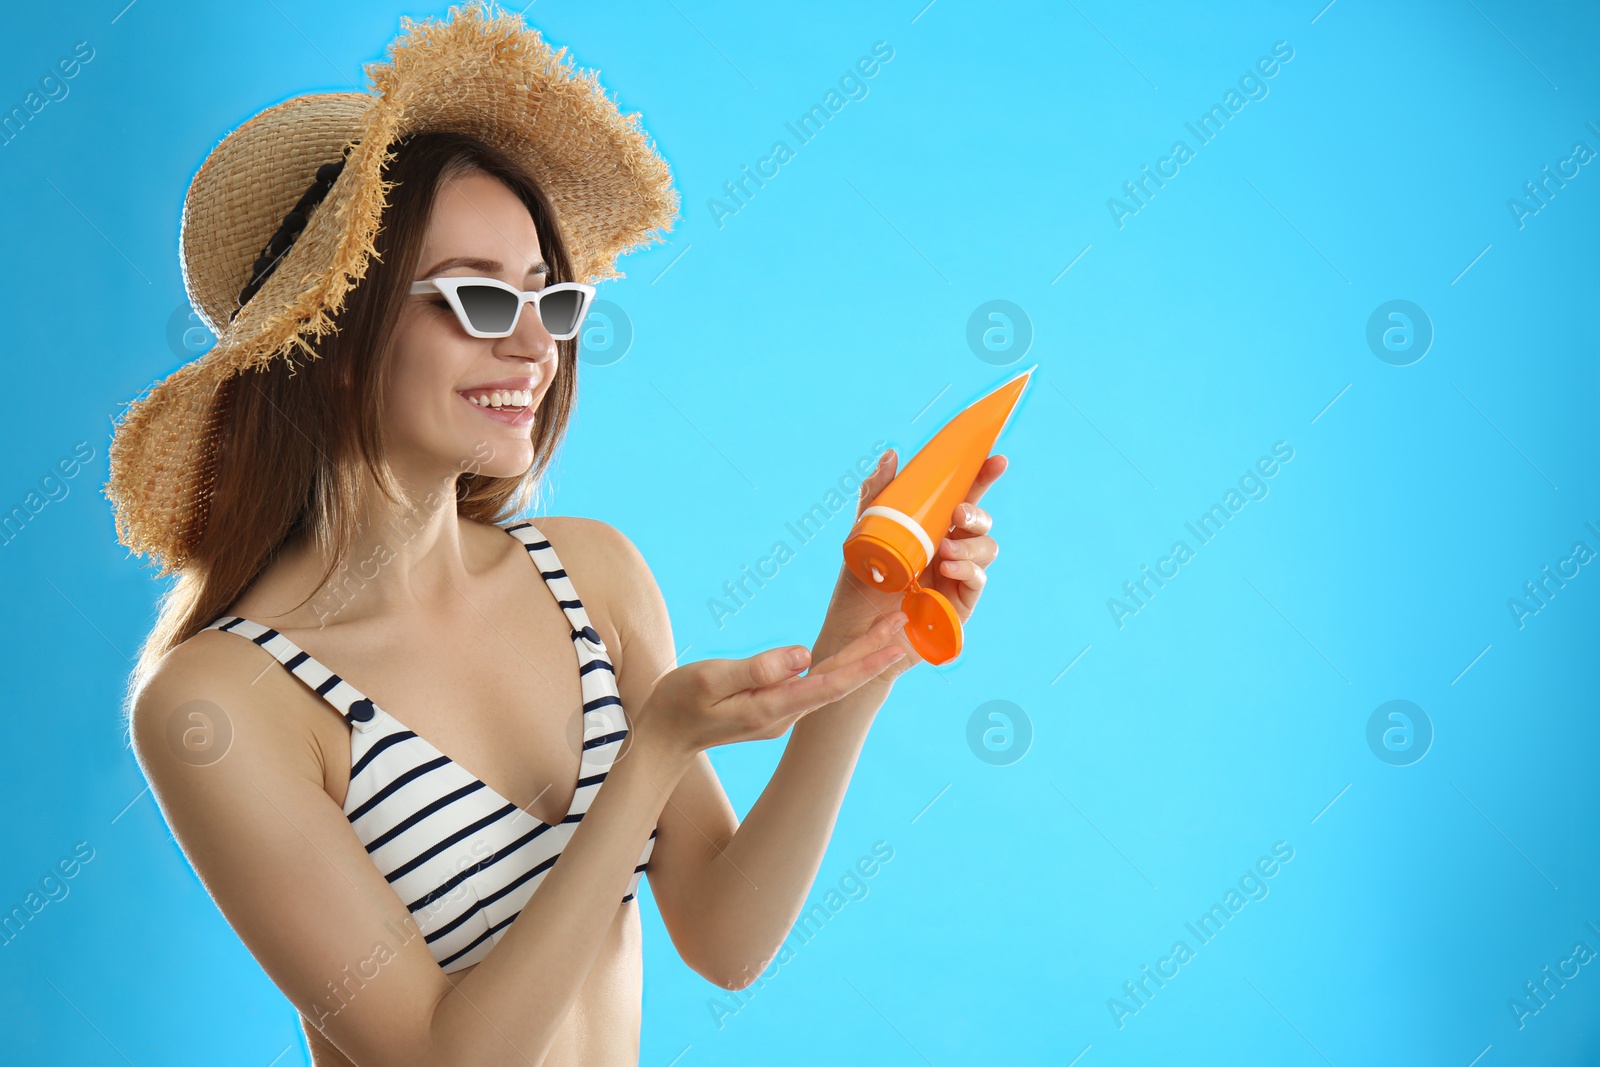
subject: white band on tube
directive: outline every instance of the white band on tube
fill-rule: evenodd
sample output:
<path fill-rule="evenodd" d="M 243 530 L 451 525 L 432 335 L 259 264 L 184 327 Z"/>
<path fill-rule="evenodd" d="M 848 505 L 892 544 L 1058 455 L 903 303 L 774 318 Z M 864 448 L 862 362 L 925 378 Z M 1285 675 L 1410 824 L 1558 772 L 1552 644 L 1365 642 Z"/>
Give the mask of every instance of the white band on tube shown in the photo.
<path fill-rule="evenodd" d="M 933 560 L 935 548 L 923 527 L 908 515 L 896 509 L 873 504 L 863 511 L 858 521 L 870 515 L 878 515 L 903 526 L 915 535 L 925 551 L 925 565 Z"/>

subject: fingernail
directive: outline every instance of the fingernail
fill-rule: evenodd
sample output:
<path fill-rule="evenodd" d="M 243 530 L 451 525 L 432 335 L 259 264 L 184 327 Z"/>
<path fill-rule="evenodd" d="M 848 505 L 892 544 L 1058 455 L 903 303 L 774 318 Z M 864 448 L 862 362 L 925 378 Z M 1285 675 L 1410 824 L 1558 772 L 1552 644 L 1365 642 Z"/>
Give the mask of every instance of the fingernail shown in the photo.
<path fill-rule="evenodd" d="M 892 623 L 891 628 L 891 633 L 897 633 L 901 631 L 908 621 L 907 616 L 903 613 L 899 613 Z"/>
<path fill-rule="evenodd" d="M 785 661 L 788 667 L 792 670 L 797 670 L 805 666 L 808 657 L 804 649 L 792 649 L 786 654 Z"/>

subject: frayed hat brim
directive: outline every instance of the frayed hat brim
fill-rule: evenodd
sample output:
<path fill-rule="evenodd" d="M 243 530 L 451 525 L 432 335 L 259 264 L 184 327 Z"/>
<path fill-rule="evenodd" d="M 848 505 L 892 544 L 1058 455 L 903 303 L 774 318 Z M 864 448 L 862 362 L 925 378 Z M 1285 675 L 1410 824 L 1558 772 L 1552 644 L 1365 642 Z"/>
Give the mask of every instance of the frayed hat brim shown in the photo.
<path fill-rule="evenodd" d="M 441 21 L 405 19 L 383 62 L 366 65 L 370 93 L 324 93 L 293 98 L 257 114 L 220 141 L 198 170 L 186 196 L 180 232 L 180 257 L 186 290 L 194 307 L 218 337 L 212 349 L 162 380 L 130 405 L 113 433 L 105 493 L 112 503 L 119 542 L 159 563 L 163 575 L 181 567 L 203 531 L 227 380 L 280 359 L 316 358 L 316 340 L 331 331 L 346 298 L 366 273 L 392 185 L 381 178 L 399 140 L 416 132 L 451 131 L 471 134 L 505 151 L 539 182 L 555 212 L 579 281 L 621 278 L 617 257 L 662 239 L 678 216 L 679 200 L 668 166 L 634 114 L 623 115 L 592 72 L 581 72 L 516 15 L 476 2 Z M 343 170 L 272 274 L 241 309 L 236 298 L 253 273 L 253 262 L 321 165 L 338 159 L 348 152 Z"/>

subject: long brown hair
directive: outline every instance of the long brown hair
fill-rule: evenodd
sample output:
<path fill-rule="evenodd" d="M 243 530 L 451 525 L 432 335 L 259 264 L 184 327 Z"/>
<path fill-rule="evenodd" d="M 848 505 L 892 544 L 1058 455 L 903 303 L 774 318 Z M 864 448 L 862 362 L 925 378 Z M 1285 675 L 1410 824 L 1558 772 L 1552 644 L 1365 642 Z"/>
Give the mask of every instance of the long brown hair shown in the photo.
<path fill-rule="evenodd" d="M 553 283 L 572 280 L 571 261 L 552 207 L 532 175 L 494 147 L 464 133 L 419 133 L 399 143 L 384 170 L 383 180 L 397 182 L 374 243 L 377 253 L 336 318 L 337 330 L 316 342 L 317 358 L 281 359 L 233 378 L 226 386 L 224 432 L 203 533 L 186 563 L 160 598 L 156 623 L 143 644 L 129 686 L 125 713 L 160 659 L 220 615 L 237 600 L 292 538 L 308 534 L 329 561 L 318 588 L 343 567 L 358 535 L 363 466 L 389 500 L 401 504 L 383 448 L 383 392 L 396 322 L 415 271 L 437 191 L 448 178 L 479 170 L 503 181 L 528 206 Z M 517 516 L 528 506 L 565 433 L 576 398 L 578 338 L 557 342 L 559 367 L 533 422 L 534 464 L 521 477 L 487 477 L 467 469 L 457 480 L 457 511 L 464 518 L 492 525 Z"/>

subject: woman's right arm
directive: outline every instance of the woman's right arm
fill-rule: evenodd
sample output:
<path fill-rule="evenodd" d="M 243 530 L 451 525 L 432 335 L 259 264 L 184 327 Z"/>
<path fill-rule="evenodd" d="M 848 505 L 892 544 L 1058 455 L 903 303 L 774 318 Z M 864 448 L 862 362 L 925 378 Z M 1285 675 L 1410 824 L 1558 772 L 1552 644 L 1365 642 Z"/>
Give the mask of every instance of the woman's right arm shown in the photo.
<path fill-rule="evenodd" d="M 833 658 L 830 670 L 797 678 L 777 648 L 744 660 L 702 660 L 663 675 L 642 712 L 628 759 L 617 762 L 557 863 L 491 953 L 460 982 L 451 982 L 433 958 L 403 903 L 375 866 L 342 812 L 325 791 L 315 742 L 275 707 L 268 690 L 249 681 L 261 677 L 267 653 L 229 636 L 200 634 L 169 654 L 137 696 L 131 717 L 136 755 L 178 843 L 232 928 L 283 994 L 357 1065 L 539 1064 L 547 1053 L 594 962 L 644 845 L 678 779 L 702 749 L 721 743 L 780 736 L 799 716 L 838 699 L 880 673 L 900 650 L 861 645 Z M 184 742 L 186 732 L 211 729 L 220 738 L 222 723 L 232 737 L 221 759 L 198 753 Z"/>
<path fill-rule="evenodd" d="M 266 652 L 232 636 L 202 632 L 167 655 L 135 698 L 131 726 L 135 753 L 174 836 L 224 917 L 281 992 L 356 1065 L 455 1063 L 451 1050 L 434 1045 L 432 1010 L 449 990 L 449 980 L 436 963 L 402 901 L 382 876 L 337 804 L 326 794 L 316 741 L 276 704 L 273 685 L 253 683 L 271 662 Z M 205 741 L 207 733 L 218 749 L 229 736 L 221 758 L 189 742 Z M 530 1015 L 544 1010 L 530 1003 Z"/>

